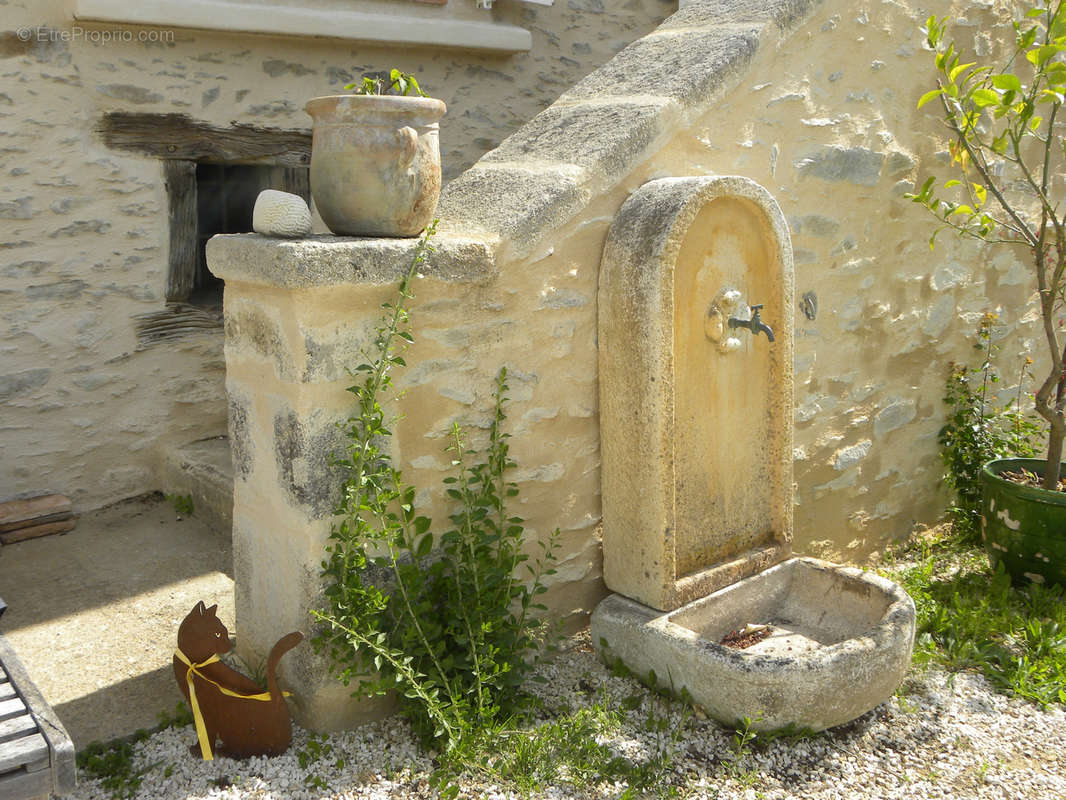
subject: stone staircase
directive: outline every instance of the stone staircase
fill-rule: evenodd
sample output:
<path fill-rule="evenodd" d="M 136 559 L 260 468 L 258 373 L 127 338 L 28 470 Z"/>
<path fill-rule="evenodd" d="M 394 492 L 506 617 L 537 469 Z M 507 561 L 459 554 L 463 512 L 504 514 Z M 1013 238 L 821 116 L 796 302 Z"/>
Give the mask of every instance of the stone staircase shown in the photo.
<path fill-rule="evenodd" d="M 165 452 L 163 466 L 163 491 L 168 494 L 192 497 L 194 515 L 220 534 L 229 537 L 232 529 L 233 494 L 233 469 L 229 437 L 217 436 L 174 447 Z"/>

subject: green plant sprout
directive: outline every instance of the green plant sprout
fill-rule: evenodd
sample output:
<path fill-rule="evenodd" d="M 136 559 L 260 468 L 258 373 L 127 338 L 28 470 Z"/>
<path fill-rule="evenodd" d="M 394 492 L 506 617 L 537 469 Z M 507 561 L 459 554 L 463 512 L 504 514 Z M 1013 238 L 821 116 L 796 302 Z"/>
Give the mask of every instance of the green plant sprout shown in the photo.
<path fill-rule="evenodd" d="M 408 96 L 414 94 L 420 97 L 426 96 L 421 89 L 417 80 L 414 75 L 392 68 L 389 73 L 369 73 L 363 76 L 361 81 L 344 85 L 345 90 L 354 90 L 357 95 L 389 95 Z"/>
<path fill-rule="evenodd" d="M 175 493 L 164 494 L 164 498 L 171 503 L 176 513 L 183 515 L 188 516 L 194 513 L 194 502 L 191 495 L 183 495 Z"/>

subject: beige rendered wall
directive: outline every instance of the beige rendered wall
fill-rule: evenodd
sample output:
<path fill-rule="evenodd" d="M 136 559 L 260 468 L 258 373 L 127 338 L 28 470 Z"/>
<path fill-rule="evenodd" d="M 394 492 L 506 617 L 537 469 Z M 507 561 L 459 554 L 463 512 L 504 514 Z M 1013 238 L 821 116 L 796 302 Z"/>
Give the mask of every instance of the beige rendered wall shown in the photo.
<path fill-rule="evenodd" d="M 532 33 L 533 50 L 508 56 L 426 47 L 391 48 L 322 38 L 278 37 L 173 29 L 173 41 L 140 41 L 141 32 L 159 30 L 73 21 L 73 4 L 57 0 L 12 0 L 4 5 L 0 37 L 0 268 L 0 433 L 5 459 L 0 471 L 0 498 L 45 490 L 67 492 L 82 509 L 158 487 L 157 464 L 161 447 L 226 431 L 222 334 L 137 352 L 131 315 L 162 309 L 168 245 L 165 196 L 160 162 L 107 149 L 92 131 L 107 111 L 180 112 L 218 126 L 236 122 L 275 127 L 310 127 L 302 105 L 312 96 L 335 92 L 362 72 L 398 66 L 417 74 L 428 91 L 449 104 L 441 135 L 445 178 L 453 178 L 571 85 L 631 41 L 648 32 L 675 7 L 661 0 L 569 0 L 548 8 L 503 0 L 491 11 L 471 11 L 473 0 L 453 0 L 443 8 L 410 3 L 422 16 L 471 17 L 524 27 Z M 51 33 L 22 40 L 18 30 L 41 26 Z M 132 41 L 105 40 L 103 33 L 132 32 Z"/>
<path fill-rule="evenodd" d="M 905 2 L 813 3 L 810 16 L 793 31 L 764 28 L 759 50 L 734 86 L 726 72 L 722 97 L 693 119 L 659 96 L 643 96 L 647 84 L 604 82 L 623 73 L 613 63 L 590 79 L 614 97 L 586 100 L 589 91 L 566 94 L 539 127 L 537 120 L 452 187 L 446 210 L 462 216 L 462 204 L 480 198 L 478 184 L 495 180 L 560 187 L 535 234 L 521 230 L 503 241 L 499 283 L 478 293 L 478 302 L 431 292 L 430 308 L 444 302 L 462 310 L 462 324 L 447 332 L 432 322 L 434 345 L 455 348 L 449 363 L 463 363 L 477 381 L 442 379 L 437 390 L 483 401 L 489 375 L 476 355 L 494 350 L 517 372 L 519 432 L 513 446 L 533 494 L 529 504 L 534 529 L 589 529 L 599 519 L 595 301 L 600 257 L 609 224 L 625 198 L 645 181 L 666 176 L 737 174 L 753 179 L 773 193 L 790 223 L 796 264 L 795 399 L 795 551 L 857 562 L 922 525 L 938 522 L 946 502 L 936 438 L 944 419 L 943 386 L 951 360 L 974 363 L 974 334 L 983 313 L 998 312 L 996 332 L 1004 374 L 1015 374 L 1025 353 L 1040 361 L 1035 298 L 1024 261 L 1027 252 L 991 251 L 944 233 L 930 252 L 931 217 L 903 196 L 919 178 L 947 167 L 946 143 L 933 105 L 917 112 L 916 103 L 935 78 L 920 26 L 931 9 L 954 18 L 953 35 L 963 47 L 986 57 L 1013 36 L 1011 3 L 957 2 L 934 9 Z M 583 157 L 551 144 L 546 129 L 559 132 L 574 103 L 612 103 L 615 109 L 660 107 L 656 130 L 590 139 L 590 149 L 628 156 L 632 140 L 651 140 L 640 159 L 617 181 L 582 172 Z M 565 580 L 598 571 L 577 535 L 569 547 Z M 798 303 L 811 290 L 818 296 L 817 318 L 808 321 Z M 785 17 L 805 4 L 781 2 Z M 656 95 L 670 95 L 670 84 L 654 84 Z M 461 222 L 472 226 L 478 217 L 468 212 Z M 585 204 L 575 216 L 565 204 Z M 506 233 L 509 222 L 490 222 Z M 671 20 L 676 31 L 690 23 Z M 592 200 L 579 198 L 591 186 Z"/>
<path fill-rule="evenodd" d="M 793 237 L 797 303 L 807 291 L 817 293 L 818 317 L 810 322 L 797 306 L 795 341 L 795 550 L 853 561 L 910 532 L 916 523 L 935 523 L 945 505 L 936 438 L 944 419 L 943 386 L 951 360 L 977 365 L 973 346 L 979 318 L 987 311 L 997 312 L 1001 369 L 1016 377 L 1024 353 L 1040 354 L 1036 299 L 1024 261 L 1028 251 L 988 250 L 944 232 L 930 252 L 931 216 L 902 196 L 932 173 L 947 177 L 947 153 L 935 102 L 916 111 L 917 99 L 935 83 L 931 54 L 919 29 L 930 13 L 952 17 L 951 35 L 966 52 L 985 58 L 1002 51 L 1000 42 L 1013 42 L 1013 2 L 910 3 L 906 2 L 826 2 L 774 52 L 764 54 L 723 102 L 667 145 L 654 160 L 650 174 L 737 173 L 753 179 L 771 190 L 788 218 Z"/>

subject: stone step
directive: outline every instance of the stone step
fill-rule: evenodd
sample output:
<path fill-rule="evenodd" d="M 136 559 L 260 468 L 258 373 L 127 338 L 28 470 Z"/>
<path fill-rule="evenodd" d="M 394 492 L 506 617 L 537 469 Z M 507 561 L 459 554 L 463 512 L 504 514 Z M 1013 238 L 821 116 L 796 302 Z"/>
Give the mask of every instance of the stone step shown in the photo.
<path fill-rule="evenodd" d="M 168 449 L 165 454 L 163 468 L 163 492 L 172 495 L 191 496 L 193 504 L 193 514 L 211 528 L 228 538 L 232 531 L 233 477 L 232 459 L 229 439 L 225 435 L 201 440 Z"/>

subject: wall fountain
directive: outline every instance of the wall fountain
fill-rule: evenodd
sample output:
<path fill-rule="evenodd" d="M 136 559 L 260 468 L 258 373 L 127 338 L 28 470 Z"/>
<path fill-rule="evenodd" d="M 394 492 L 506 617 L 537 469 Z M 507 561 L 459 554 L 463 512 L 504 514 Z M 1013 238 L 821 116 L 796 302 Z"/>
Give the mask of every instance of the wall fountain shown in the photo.
<path fill-rule="evenodd" d="M 757 729 L 823 729 L 852 720 L 890 697 L 910 664 L 914 632 L 914 604 L 901 587 L 877 575 L 811 558 L 792 558 L 793 270 L 790 236 L 778 204 L 760 185 L 740 177 L 693 177 L 652 180 L 629 197 L 611 226 L 601 264 L 598 320 L 604 572 L 611 595 L 596 608 L 591 622 L 593 642 L 608 659 L 619 659 L 640 676 L 654 671 L 659 682 L 687 692 L 714 717 L 729 725 L 748 717 Z M 721 644 L 731 636 L 755 642 L 742 649 Z"/>

